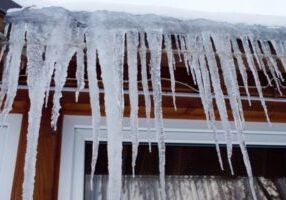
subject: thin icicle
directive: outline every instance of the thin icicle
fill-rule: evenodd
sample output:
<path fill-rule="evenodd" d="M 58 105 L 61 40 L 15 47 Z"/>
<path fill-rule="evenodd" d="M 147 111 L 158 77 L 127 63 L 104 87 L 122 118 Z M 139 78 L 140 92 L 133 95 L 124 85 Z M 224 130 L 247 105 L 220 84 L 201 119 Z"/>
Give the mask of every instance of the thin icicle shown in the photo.
<path fill-rule="evenodd" d="M 129 96 L 131 109 L 130 114 L 130 120 L 132 135 L 132 173 L 134 177 L 135 175 L 135 168 L 139 142 L 138 139 L 138 84 L 138 80 L 137 75 L 138 77 L 137 55 L 138 44 L 139 44 L 138 32 L 134 31 L 130 31 L 128 32 L 127 33 L 127 58 L 128 66 L 129 88 Z"/>
<path fill-rule="evenodd" d="M 265 55 L 265 59 L 267 63 L 271 74 L 277 87 L 278 91 L 281 96 L 283 95 L 280 88 L 280 80 L 283 81 L 284 81 L 284 79 L 275 59 L 274 59 L 269 45 L 268 42 L 262 41 L 261 40 L 261 45 L 262 51 L 263 51 Z"/>
<path fill-rule="evenodd" d="M 228 116 L 225 102 L 224 95 L 222 91 L 218 68 L 214 52 L 213 51 L 211 42 L 210 38 L 210 34 L 205 33 L 201 36 L 203 36 L 203 43 L 206 53 L 207 60 L 211 77 L 212 87 L 213 85 L 215 96 L 216 102 L 219 112 L 222 123 L 223 129 L 224 130 L 226 134 L 227 150 L 227 154 L 229 166 L 232 174 L 234 173 L 233 170 L 231 159 L 232 155 L 232 136 L 230 124 L 228 118 Z"/>
<path fill-rule="evenodd" d="M 266 104 L 264 99 L 262 90 L 260 81 L 258 75 L 257 71 L 256 70 L 254 61 L 252 57 L 251 56 L 251 52 L 249 44 L 248 39 L 244 37 L 242 37 L 241 40 L 243 42 L 243 46 L 244 48 L 247 61 L 249 67 L 251 71 L 254 78 L 254 79 L 259 96 L 261 104 L 264 110 L 266 118 L 268 122 L 269 124 L 270 122 L 270 121 Z"/>
<path fill-rule="evenodd" d="M 168 62 L 168 66 L 171 82 L 171 89 L 172 93 L 173 103 L 175 110 L 177 110 L 176 102 L 175 87 L 176 85 L 174 72 L 173 63 L 172 42 L 171 39 L 171 35 L 169 35 L 165 34 L 164 37 L 165 49 L 167 53 Z"/>
<path fill-rule="evenodd" d="M 277 55 L 281 61 L 284 69 L 285 72 L 286 70 L 286 57 L 285 46 L 283 41 L 280 41 L 272 40 L 271 43 L 273 46 Z"/>
<path fill-rule="evenodd" d="M 91 191 L 93 188 L 93 179 L 95 172 L 96 165 L 98 156 L 99 141 L 100 125 L 100 119 L 101 115 L 100 111 L 99 90 L 97 76 L 97 72 L 96 68 L 97 64 L 96 59 L 97 61 L 96 50 L 96 37 L 95 39 L 91 33 L 87 35 L 86 39 L 87 43 L 87 53 L 86 51 L 87 59 L 87 64 L 88 82 L 89 88 L 90 102 L 92 113 L 92 153 L 91 170 L 90 185 Z M 92 19 L 91 22 L 92 24 Z"/>
<path fill-rule="evenodd" d="M 248 87 L 248 76 L 246 70 L 246 68 L 242 59 L 241 54 L 240 48 L 239 48 L 237 40 L 232 40 L 232 43 L 235 57 L 236 57 L 237 62 L 239 71 L 243 81 L 244 88 L 246 92 L 248 98 L 249 106 L 251 106 L 251 102 L 250 95 Z"/>
<path fill-rule="evenodd" d="M 77 65 L 76 77 L 77 81 L 77 89 L 75 95 L 75 101 L 78 102 L 79 93 L 83 90 L 85 86 L 85 82 L 84 77 L 85 72 L 84 55 L 84 49 L 79 47 L 76 53 Z"/>
<path fill-rule="evenodd" d="M 164 200 L 166 199 L 165 182 L 165 134 L 163 128 L 163 123 L 162 102 L 161 79 L 161 74 L 160 70 L 161 66 L 162 36 L 162 33 L 158 31 L 147 31 L 147 39 L 151 54 L 150 64 L 151 68 L 151 75 L 153 91 L 154 108 L 155 122 L 156 131 L 158 143 L 159 160 L 160 182 L 161 197 Z"/>
<path fill-rule="evenodd" d="M 270 77 L 269 76 L 267 72 L 266 66 L 263 60 L 263 52 L 262 52 L 260 47 L 258 43 L 258 41 L 254 41 L 253 39 L 251 40 L 250 40 L 252 48 L 253 48 L 254 53 L 254 57 L 257 62 L 259 69 L 263 69 L 262 70 L 267 80 L 269 85 L 272 86 L 272 82 Z"/>
<path fill-rule="evenodd" d="M 174 34 L 176 35 L 174 35 L 175 39 L 175 42 L 177 50 L 178 58 L 179 56 L 179 62 L 182 62 L 181 54 L 181 50 L 179 42 L 179 35 Z"/>
<path fill-rule="evenodd" d="M 115 32 L 108 30 L 98 30 L 98 32 L 103 34 L 98 35 L 96 39 L 98 43 L 98 55 L 101 66 L 102 76 L 103 83 L 105 91 L 104 95 L 105 99 L 105 106 L 107 121 L 107 128 L 108 136 L 107 134 L 108 148 L 107 146 L 108 154 L 108 169 L 109 173 L 108 190 L 108 194 L 107 199 L 112 200 L 116 200 L 120 197 L 121 193 L 122 179 L 122 144 L 123 136 L 122 132 L 123 110 L 122 103 L 123 99 L 122 78 L 123 76 L 122 71 L 124 52 L 124 39 L 125 33 L 121 32 Z M 112 46 L 114 48 L 109 48 Z"/>
<path fill-rule="evenodd" d="M 150 116 L 151 114 L 151 104 L 149 88 L 148 83 L 147 69 L 146 58 L 146 53 L 147 51 L 145 41 L 145 34 L 146 33 L 142 32 L 140 34 L 140 49 L 139 53 L 140 57 L 141 71 L 142 85 L 144 94 L 145 110 L 146 114 L 148 131 L 148 135 L 150 135 L 151 131 L 150 132 L 151 124 Z M 153 151 L 152 150 L 151 145 L 151 140 L 149 136 L 149 142 L 148 140 L 149 146 L 149 152 Z"/>

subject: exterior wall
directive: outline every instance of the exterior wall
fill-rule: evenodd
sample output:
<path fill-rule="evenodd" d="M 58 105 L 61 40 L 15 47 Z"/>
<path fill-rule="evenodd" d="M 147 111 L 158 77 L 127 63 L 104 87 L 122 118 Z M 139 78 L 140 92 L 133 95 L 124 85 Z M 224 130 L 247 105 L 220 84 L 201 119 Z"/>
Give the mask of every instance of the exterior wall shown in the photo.
<path fill-rule="evenodd" d="M 48 108 L 43 110 L 43 114 L 40 133 L 38 149 L 38 161 L 37 159 L 34 199 L 49 200 L 53 200 L 57 199 L 58 184 L 60 160 L 61 134 L 62 124 L 62 117 L 59 121 L 57 131 L 53 131 L 50 127 L 51 103 Z M 14 112 L 24 113 L 24 117 L 22 127 L 17 158 L 13 189 L 11 199 L 16 200 L 20 200 L 22 191 L 23 173 L 24 160 L 26 144 L 26 140 L 28 115 L 29 104 L 26 96 L 24 102 L 22 99 L 26 92 L 20 92 L 17 97 L 18 101 L 15 102 L 14 107 Z M 176 113 L 172 107 L 164 107 L 164 118 L 191 119 L 205 119 L 204 114 L 202 109 L 198 107 L 194 108 L 184 107 L 187 105 L 191 105 L 193 104 L 184 99 L 185 103 L 181 102 Z M 88 94 L 82 95 L 81 94 L 79 103 L 74 103 L 74 94 L 65 94 L 62 101 L 63 102 L 62 114 L 90 115 L 90 106 L 88 103 Z M 286 122 L 286 104 L 277 103 L 269 105 L 269 113 L 273 122 Z M 261 109 L 256 108 L 256 111 L 246 110 L 245 114 L 248 121 L 265 121 L 264 114 Z M 139 112 L 141 117 L 144 117 L 144 107 L 141 105 Z M 130 115 L 127 107 L 125 115 L 127 117 Z M 167 102 L 172 100 L 169 98 L 164 98 L 163 101 Z M 104 113 L 103 106 L 102 107 L 102 114 Z"/>

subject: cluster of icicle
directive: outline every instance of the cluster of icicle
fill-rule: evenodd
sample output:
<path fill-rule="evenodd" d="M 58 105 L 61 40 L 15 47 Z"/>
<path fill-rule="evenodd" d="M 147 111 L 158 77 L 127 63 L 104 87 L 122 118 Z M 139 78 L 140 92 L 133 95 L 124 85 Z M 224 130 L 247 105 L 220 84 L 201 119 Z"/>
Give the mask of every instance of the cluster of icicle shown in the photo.
<path fill-rule="evenodd" d="M 122 125 L 124 105 L 123 74 L 123 67 L 125 55 L 127 56 L 129 81 L 129 94 L 131 109 L 130 122 L 133 135 L 132 144 L 132 164 L 134 173 L 138 144 L 138 73 L 141 73 L 147 118 L 150 119 L 151 105 L 151 99 L 154 103 L 154 114 L 155 128 L 158 142 L 161 195 L 162 199 L 166 199 L 165 188 L 165 148 L 162 109 L 161 68 L 161 55 L 163 50 L 167 55 L 174 103 L 175 106 L 175 78 L 174 73 L 176 61 L 173 52 L 174 48 L 178 49 L 180 59 L 185 62 L 186 70 L 198 86 L 201 99 L 209 128 L 214 130 L 214 138 L 221 168 L 223 168 L 216 128 L 213 99 L 217 107 L 226 139 L 228 160 L 230 168 L 233 174 L 231 161 L 232 153 L 232 137 L 231 128 L 222 86 L 222 80 L 226 87 L 236 131 L 254 199 L 257 199 L 254 190 L 253 178 L 243 133 L 245 123 L 237 76 L 241 76 L 248 96 L 249 96 L 246 65 L 252 73 L 260 99 L 268 120 L 267 111 L 257 70 L 262 70 L 272 85 L 271 77 L 278 84 L 283 78 L 275 57 L 272 56 L 271 44 L 274 48 L 284 67 L 286 63 L 285 57 L 286 43 L 277 39 L 281 35 L 285 37 L 285 29 L 270 29 L 258 26 L 257 33 L 247 26 L 243 35 L 240 29 L 225 24 L 217 23 L 218 28 L 213 26 L 208 29 L 204 21 L 199 21 L 203 27 L 191 30 L 195 27 L 200 27 L 198 21 L 188 22 L 153 16 L 136 16 L 120 13 L 103 12 L 87 13 L 73 13 L 60 8 L 49 8 L 40 10 L 23 10 L 11 13 L 6 17 L 9 23 L 4 31 L 10 43 L 2 49 L 1 56 L 6 52 L 0 98 L 3 108 L 1 117 L 4 121 L 12 107 L 17 91 L 21 58 L 24 46 L 28 62 L 27 67 L 27 80 L 30 102 L 29 121 L 25 161 L 23 191 L 23 200 L 29 200 L 33 199 L 33 194 L 37 148 L 41 116 L 43 107 L 48 98 L 51 80 L 54 80 L 55 86 L 51 124 L 56 128 L 61 106 L 60 101 L 66 80 L 69 63 L 72 57 L 76 54 L 77 66 L 76 76 L 78 85 L 76 99 L 85 86 L 84 77 L 85 68 L 87 68 L 90 100 L 92 112 L 93 142 L 92 169 L 93 176 L 97 157 L 100 116 L 99 90 L 96 67 L 98 60 L 101 67 L 101 75 L 104 87 L 104 95 L 108 134 L 108 168 L 109 172 L 108 193 L 108 200 L 118 199 L 121 193 L 122 171 Z M 152 85 L 152 93 L 148 87 L 148 78 L 149 66 Z M 237 39 L 242 42 L 243 50 L 239 47 Z M 222 71 L 223 80 L 220 79 L 219 69 Z M 264 39 L 268 34 L 271 43 Z M 150 60 L 145 56 L 150 53 Z M 136 66 L 141 65 L 140 72 Z M 264 34 L 260 35 L 259 27 Z M 175 46 L 171 41 L 175 38 Z M 172 30 L 174 24 L 177 30 Z M 267 69 L 272 76 L 268 76 Z M 176 27 L 173 22 L 179 23 Z"/>

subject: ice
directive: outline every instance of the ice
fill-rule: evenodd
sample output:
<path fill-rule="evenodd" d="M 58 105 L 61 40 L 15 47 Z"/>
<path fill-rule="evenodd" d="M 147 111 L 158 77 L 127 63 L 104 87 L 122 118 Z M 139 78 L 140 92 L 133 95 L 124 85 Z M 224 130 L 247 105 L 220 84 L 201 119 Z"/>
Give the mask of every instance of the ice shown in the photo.
<path fill-rule="evenodd" d="M 0 97 L 2 107 L 1 118 L 2 123 L 11 110 L 17 91 L 22 54 L 27 55 L 28 65 L 27 71 L 29 96 L 31 105 L 29 115 L 27 152 L 25 156 L 25 165 L 23 191 L 23 200 L 31 200 L 33 193 L 37 148 L 41 116 L 44 100 L 48 103 L 50 86 L 51 82 L 55 84 L 54 91 L 52 117 L 51 121 L 52 127 L 56 128 L 61 106 L 60 102 L 67 77 L 68 67 L 72 58 L 76 58 L 77 64 L 76 76 L 77 80 L 76 101 L 80 92 L 85 86 L 85 64 L 87 68 L 87 73 L 92 114 L 92 138 L 93 144 L 91 170 L 91 184 L 97 160 L 101 117 L 97 67 L 100 66 L 104 90 L 104 101 L 107 123 L 109 180 L 108 185 L 108 199 L 118 199 L 121 193 L 122 167 L 122 123 L 125 106 L 124 95 L 124 61 L 127 60 L 128 67 L 130 110 L 130 118 L 132 134 L 132 166 L 134 175 L 138 144 L 138 109 L 139 103 L 138 78 L 141 74 L 148 128 L 150 135 L 151 95 L 149 91 L 148 76 L 150 70 L 154 108 L 155 131 L 158 143 L 161 197 L 166 200 L 165 187 L 165 135 L 163 127 L 161 72 L 161 63 L 162 45 L 167 55 L 174 106 L 176 108 L 175 95 L 175 60 L 172 42 L 173 37 L 179 59 L 185 66 L 194 83 L 198 85 L 199 92 L 209 128 L 214 131 L 214 139 L 220 165 L 223 169 L 218 137 L 218 130 L 215 113 L 215 102 L 226 139 L 227 151 L 227 157 L 231 172 L 234 174 L 231 161 L 232 153 L 232 130 L 238 136 L 244 161 L 249 178 L 251 190 L 254 198 L 253 177 L 244 137 L 244 117 L 238 81 L 237 73 L 240 73 L 247 94 L 250 101 L 246 69 L 251 71 L 267 120 L 270 122 L 258 74 L 259 69 L 263 72 L 270 83 L 274 80 L 279 90 L 280 81 L 284 80 L 277 60 L 281 60 L 285 70 L 285 49 L 286 31 L 285 27 L 273 27 L 238 25 L 205 20 L 181 20 L 151 15 L 140 16 L 117 12 L 101 11 L 92 13 L 84 12 L 71 12 L 61 8 L 46 8 L 44 9 L 27 9 L 9 13 L 6 19 L 8 25 L 5 32 L 10 41 L 2 49 L 1 54 L 5 55 L 3 76 Z M 235 126 L 231 128 L 230 117 L 234 120 Z M 139 54 L 141 71 L 137 69 Z M 228 114 L 226 102 L 230 104 L 230 109 Z M 8 28 L 11 24 L 11 30 L 8 34 Z M 23 50 L 27 44 L 27 53 Z M 237 43 L 242 40 L 242 47 Z M 222 89 L 226 87 L 226 95 Z"/>
<path fill-rule="evenodd" d="M 129 88 L 129 96 L 131 109 L 130 120 L 132 135 L 132 171 L 134 177 L 135 175 L 135 168 L 139 142 L 138 141 L 138 80 L 137 75 L 138 77 L 137 56 L 137 51 L 139 43 L 138 32 L 136 31 L 130 31 L 128 32 L 127 33 L 127 58 L 128 66 Z"/>
<path fill-rule="evenodd" d="M 204 47 L 206 51 L 206 55 L 210 73 L 211 77 L 212 87 L 213 85 L 215 96 L 216 102 L 219 112 L 222 123 L 223 128 L 226 134 L 227 152 L 228 161 L 230 169 L 232 174 L 234 173 L 233 170 L 231 159 L 232 155 L 232 136 L 230 124 L 228 118 L 227 110 L 226 108 L 224 96 L 221 86 L 221 82 L 220 79 L 217 65 L 214 52 L 213 51 L 211 41 L 211 36 L 208 34 L 203 34 L 203 41 Z"/>
<path fill-rule="evenodd" d="M 101 118 L 100 107 L 99 95 L 99 91 L 97 75 L 97 69 L 96 71 L 97 61 L 96 39 L 94 36 L 93 32 L 90 31 L 86 36 L 87 50 L 86 54 L 87 56 L 87 66 L 88 82 L 89 88 L 90 102 L 92 113 L 92 154 L 91 171 L 90 186 L 92 190 L 93 188 L 93 179 L 95 171 L 95 169 L 97 161 L 99 144 L 100 122 Z M 93 21 L 92 18 L 91 18 L 90 22 L 92 25 Z"/>
<path fill-rule="evenodd" d="M 77 65 L 76 77 L 77 81 L 76 99 L 76 102 L 78 102 L 79 93 L 83 90 L 85 86 L 85 82 L 84 77 L 85 72 L 84 55 L 84 48 L 79 48 L 76 53 Z M 86 47 L 83 44 L 81 45 L 84 47 Z"/>
<path fill-rule="evenodd" d="M 172 49 L 172 44 L 171 35 L 164 34 L 164 41 L 165 49 L 167 54 L 168 62 L 168 67 L 170 76 L 171 84 L 171 88 L 173 100 L 173 104 L 176 111 L 177 109 L 176 103 L 175 88 L 176 84 L 175 80 L 174 69 L 173 65 L 174 67 L 173 61 L 174 63 L 174 57 Z"/>
<path fill-rule="evenodd" d="M 246 69 L 246 66 L 244 64 L 241 53 L 237 40 L 232 40 L 232 45 L 235 57 L 236 58 L 239 71 L 242 78 L 243 83 L 244 87 L 245 90 L 248 98 L 249 106 L 251 106 L 251 100 L 249 91 L 248 87 L 248 77 Z"/>
<path fill-rule="evenodd" d="M 146 33 L 142 32 L 140 34 L 140 49 L 139 53 L 140 57 L 141 70 L 142 84 L 144 96 L 145 105 L 145 109 L 147 121 L 148 130 L 149 136 L 150 134 L 151 122 L 150 118 L 151 112 L 151 102 L 149 89 L 147 71 L 146 56 L 147 48 L 146 50 L 145 38 L 145 34 Z M 151 153 L 151 142 L 149 138 L 149 150 Z"/>
<path fill-rule="evenodd" d="M 163 127 L 163 123 L 162 102 L 161 79 L 161 59 L 162 37 L 162 32 L 150 30 L 151 31 L 147 31 L 147 39 L 150 50 L 151 56 L 150 61 L 151 71 L 151 75 L 153 92 L 154 108 L 155 122 L 155 126 L 157 137 L 158 142 L 159 162 L 160 183 L 161 195 L 162 199 L 164 200 L 166 199 L 165 182 L 165 135 Z"/>
<path fill-rule="evenodd" d="M 243 37 L 241 39 L 242 43 L 243 41 L 243 46 L 244 48 L 247 61 L 249 67 L 252 73 L 256 86 L 259 96 L 261 104 L 264 110 L 267 121 L 270 123 L 270 119 L 269 119 L 267 107 L 263 96 L 263 92 L 261 86 L 260 79 L 259 81 L 258 73 L 257 73 L 254 61 L 251 55 L 250 45 L 248 39 L 249 38 Z"/>
<path fill-rule="evenodd" d="M 4 67 L 2 83 L 0 95 L 0 102 L 1 106 L 4 103 L 2 112 L 1 113 L 1 119 L 0 123 L 3 124 L 5 121 L 8 114 L 12 109 L 13 102 L 17 92 L 18 83 L 20 67 L 21 62 L 22 50 L 25 44 L 25 24 L 21 23 L 22 24 L 16 24 L 12 26 L 10 34 L 10 41 L 13 41 L 12 42 L 9 46 L 9 51 L 6 57 Z M 5 102 L 2 101 L 4 101 L 5 98 Z"/>
<path fill-rule="evenodd" d="M 108 138 L 108 169 L 109 173 L 108 190 L 108 199 L 112 200 L 116 200 L 121 195 L 122 175 L 122 129 L 123 109 L 122 104 L 123 98 L 122 91 L 122 76 L 123 78 L 121 67 L 122 69 L 123 62 L 122 58 L 124 57 L 124 41 L 125 33 L 118 31 L 109 31 L 102 29 L 104 30 L 98 30 L 98 33 L 104 33 L 99 35 L 96 39 L 98 42 L 98 54 L 102 72 L 102 77 L 105 93 L 104 93 L 107 124 Z M 114 48 L 109 48 L 112 46 Z"/>

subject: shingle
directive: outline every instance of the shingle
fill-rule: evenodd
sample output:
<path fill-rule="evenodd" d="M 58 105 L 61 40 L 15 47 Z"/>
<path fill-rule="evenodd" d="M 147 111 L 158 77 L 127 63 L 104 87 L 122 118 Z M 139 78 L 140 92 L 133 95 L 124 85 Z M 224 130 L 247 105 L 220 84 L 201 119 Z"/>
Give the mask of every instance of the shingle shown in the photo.
<path fill-rule="evenodd" d="M 9 9 L 12 8 L 20 8 L 21 6 L 14 2 L 10 0 L 1 0 L 0 7 L 0 11 L 5 12 Z"/>

